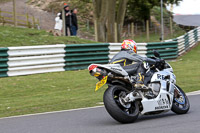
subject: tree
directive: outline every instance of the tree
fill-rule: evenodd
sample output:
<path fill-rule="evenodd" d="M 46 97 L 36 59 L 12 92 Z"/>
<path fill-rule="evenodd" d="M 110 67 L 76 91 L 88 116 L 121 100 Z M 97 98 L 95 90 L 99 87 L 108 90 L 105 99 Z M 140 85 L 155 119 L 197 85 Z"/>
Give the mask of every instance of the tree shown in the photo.
<path fill-rule="evenodd" d="M 114 42 L 115 40 L 115 33 L 117 32 L 115 28 L 116 11 L 116 6 L 115 8 L 116 4 L 116 0 L 108 0 L 108 3 L 109 7 L 114 6 L 113 8 L 109 8 L 108 11 L 109 15 L 107 23 L 107 42 Z"/>
<path fill-rule="evenodd" d="M 119 5 L 117 15 L 117 38 L 118 42 L 121 41 L 121 36 L 122 30 L 124 23 L 125 14 L 128 0 L 120 0 L 119 3 Z"/>
<path fill-rule="evenodd" d="M 160 4 L 160 0 L 93 0 L 94 16 L 95 26 L 97 37 L 97 41 L 104 42 L 113 42 L 117 39 L 118 42 L 121 41 L 121 37 L 122 29 L 124 24 L 124 20 L 125 16 L 131 16 L 133 20 L 139 20 L 141 21 L 150 19 L 150 13 L 151 9 L 155 6 L 159 6 Z M 183 0 L 163 0 L 165 4 L 168 3 L 177 3 Z M 116 37 L 115 35 L 117 31 L 117 38 L 114 37 Z M 117 27 L 115 27 L 115 22 L 117 25 Z"/>
<path fill-rule="evenodd" d="M 110 42 L 114 42 L 115 40 L 115 34 L 117 31 L 117 38 L 119 42 L 121 39 L 121 30 L 123 26 L 124 20 L 125 15 L 126 7 L 128 0 L 93 0 L 94 14 L 94 18 L 96 25 L 97 41 L 103 42 L 107 41 Z M 115 30 L 115 23 L 117 23 L 117 30 Z M 118 2 L 118 7 L 117 5 Z"/>
<path fill-rule="evenodd" d="M 106 0 L 93 0 L 94 15 L 94 19 L 96 24 L 97 36 L 97 41 L 104 42 L 106 41 L 106 24 L 108 8 L 108 1 Z"/>
<path fill-rule="evenodd" d="M 160 0 L 129 0 L 127 5 L 127 9 L 126 16 L 127 18 L 135 21 L 145 21 L 149 19 L 150 19 L 150 15 L 151 15 L 150 13 L 152 8 L 156 6 L 160 6 Z M 180 1 L 183 1 L 181 0 L 163 0 L 164 4 L 179 4 Z"/>

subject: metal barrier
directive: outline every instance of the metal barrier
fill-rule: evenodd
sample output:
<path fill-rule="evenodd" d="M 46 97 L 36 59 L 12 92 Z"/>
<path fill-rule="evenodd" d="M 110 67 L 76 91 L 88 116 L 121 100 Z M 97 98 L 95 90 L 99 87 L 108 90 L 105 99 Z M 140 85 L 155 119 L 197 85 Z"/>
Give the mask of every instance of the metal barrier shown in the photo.
<path fill-rule="evenodd" d="M 153 56 L 153 50 L 157 50 L 161 55 L 162 58 L 165 59 L 172 59 L 177 57 L 178 43 L 177 41 L 174 41 L 170 42 L 162 42 L 146 43 L 137 43 L 138 45 L 138 54 L 145 57 L 149 57 Z M 121 47 L 121 43 L 110 43 L 109 49 L 110 49 L 109 59 L 110 59 L 116 54 L 120 51 Z"/>
<path fill-rule="evenodd" d="M 83 69 L 87 68 L 89 64 L 94 63 L 98 63 L 105 64 L 109 62 L 109 56 L 108 58 L 109 51 L 109 47 L 108 49 L 109 43 L 104 43 L 102 44 L 78 44 L 66 45 L 65 50 L 66 53 L 64 58 L 65 62 L 65 66 L 64 69 L 67 70 L 74 70 Z"/>
<path fill-rule="evenodd" d="M 36 46 L 14 47 L 4 48 L 0 48 L 0 77 L 14 76 L 21 75 L 26 75 L 30 74 L 41 73 L 59 71 L 64 71 L 64 65 L 65 59 L 64 61 L 65 52 L 64 48 L 67 46 L 62 44 L 60 45 L 56 45 Z"/>
<path fill-rule="evenodd" d="M 200 27 L 198 27 L 181 36 L 174 39 L 167 40 L 164 42 L 177 41 L 178 43 L 178 55 L 182 55 L 184 53 L 192 47 L 199 41 L 200 41 Z"/>
<path fill-rule="evenodd" d="M 112 59 L 114 55 L 118 53 L 121 49 L 121 43 L 110 43 L 109 48 L 109 59 Z M 148 43 L 138 43 L 138 47 L 137 51 L 138 49 L 138 54 L 142 56 L 146 56 L 147 50 L 147 46 L 146 48 L 147 44 Z"/>
<path fill-rule="evenodd" d="M 177 55 L 178 47 L 178 42 L 174 41 L 170 42 L 165 42 L 149 43 L 147 45 L 147 57 L 149 57 L 153 56 L 153 50 L 157 50 L 160 53 L 161 57 L 161 58 L 166 59 L 172 59 L 177 58 L 178 54 Z"/>
<path fill-rule="evenodd" d="M 85 69 L 89 64 L 93 63 L 106 64 L 112 59 L 114 55 L 120 51 L 121 47 L 121 43 L 100 43 L 98 44 L 72 44 L 68 45 L 62 44 L 53 45 L 33 46 L 16 47 L 0 48 L 0 77 L 4 77 L 13 76 L 34 74 L 38 73 L 55 72 L 61 71 L 74 70 Z M 153 50 L 156 50 L 160 52 L 162 58 L 167 59 L 172 59 L 177 58 L 177 56 L 183 53 L 196 44 L 197 41 L 200 41 L 200 37 L 199 35 L 200 29 L 197 28 L 184 35 L 175 39 L 167 40 L 166 42 L 144 43 L 138 43 L 138 54 L 142 56 L 148 57 L 153 56 Z"/>
<path fill-rule="evenodd" d="M 38 73 L 54 72 L 58 71 L 75 70 L 83 69 L 87 68 L 89 64 L 94 63 L 107 64 L 112 57 L 118 52 L 120 51 L 121 47 L 121 43 L 103 43 L 101 44 L 74 44 L 68 45 L 60 44 L 56 45 L 36 46 L 12 47 L 4 48 L 0 48 L 0 77 L 15 76 L 22 75 L 26 75 Z M 168 49 L 171 47 L 176 48 L 176 42 L 171 43 L 138 43 L 138 54 L 144 56 L 148 56 L 148 57 L 152 55 L 152 49 L 158 49 L 162 56 L 168 58 L 168 55 L 171 55 Z"/>

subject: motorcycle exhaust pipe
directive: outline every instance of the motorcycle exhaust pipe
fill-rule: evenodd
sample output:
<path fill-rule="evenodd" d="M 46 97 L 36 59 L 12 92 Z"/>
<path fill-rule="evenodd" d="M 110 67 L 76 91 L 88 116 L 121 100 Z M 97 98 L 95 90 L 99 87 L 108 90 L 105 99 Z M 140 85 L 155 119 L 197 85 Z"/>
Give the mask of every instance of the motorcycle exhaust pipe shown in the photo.
<path fill-rule="evenodd" d="M 91 76 L 93 76 L 99 79 L 100 77 L 100 79 L 105 78 L 103 77 L 108 75 L 108 74 L 106 70 L 100 68 L 99 69 L 97 65 L 90 65 L 88 68 L 89 71 Z"/>

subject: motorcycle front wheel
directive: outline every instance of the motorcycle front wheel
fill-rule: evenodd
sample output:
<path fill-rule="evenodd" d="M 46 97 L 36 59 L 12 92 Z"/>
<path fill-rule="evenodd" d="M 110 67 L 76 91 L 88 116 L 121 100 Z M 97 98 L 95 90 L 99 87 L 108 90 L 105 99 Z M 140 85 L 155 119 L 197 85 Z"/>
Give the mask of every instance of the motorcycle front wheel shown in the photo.
<path fill-rule="evenodd" d="M 189 99 L 188 98 L 184 92 L 180 87 L 176 85 L 176 88 L 174 90 L 174 98 L 172 106 L 172 109 L 171 110 L 177 114 L 184 114 L 188 112 L 190 107 Z"/>
<path fill-rule="evenodd" d="M 123 95 L 127 95 L 128 94 L 128 90 L 121 86 L 111 86 L 105 91 L 104 96 L 104 104 L 107 111 L 114 119 L 121 123 L 131 123 L 135 121 L 138 117 L 139 113 L 139 102 L 137 101 L 129 103 L 123 103 L 121 99 L 122 94 Z"/>

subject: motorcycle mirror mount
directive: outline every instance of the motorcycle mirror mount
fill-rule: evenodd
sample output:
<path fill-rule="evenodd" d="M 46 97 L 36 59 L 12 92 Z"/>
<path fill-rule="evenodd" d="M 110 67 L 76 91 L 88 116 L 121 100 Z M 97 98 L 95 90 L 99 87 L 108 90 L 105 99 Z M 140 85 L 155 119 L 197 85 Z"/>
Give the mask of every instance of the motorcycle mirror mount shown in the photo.
<path fill-rule="evenodd" d="M 158 51 L 154 50 L 153 52 L 155 57 L 161 58 L 160 57 L 160 55 Z"/>

